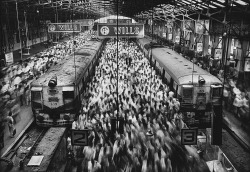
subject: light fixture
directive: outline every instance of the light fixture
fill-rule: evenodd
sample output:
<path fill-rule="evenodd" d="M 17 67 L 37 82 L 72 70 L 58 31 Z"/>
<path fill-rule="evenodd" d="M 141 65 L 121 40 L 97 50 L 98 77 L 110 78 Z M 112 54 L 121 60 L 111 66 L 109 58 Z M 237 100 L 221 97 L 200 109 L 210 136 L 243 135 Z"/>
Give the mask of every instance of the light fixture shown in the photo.
<path fill-rule="evenodd" d="M 202 76 L 201 76 L 199 74 L 198 79 L 199 84 L 203 85 L 203 83 L 204 85 L 206 81 L 205 80 Z"/>

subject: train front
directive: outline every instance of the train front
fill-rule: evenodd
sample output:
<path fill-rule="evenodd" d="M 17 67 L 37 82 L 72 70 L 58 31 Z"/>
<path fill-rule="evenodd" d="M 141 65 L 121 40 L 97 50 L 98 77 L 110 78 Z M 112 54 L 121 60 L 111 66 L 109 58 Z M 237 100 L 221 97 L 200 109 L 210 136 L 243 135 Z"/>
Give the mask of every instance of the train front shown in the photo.
<path fill-rule="evenodd" d="M 71 125 L 74 120 L 75 115 L 76 111 L 74 105 L 75 105 L 74 94 L 74 86 L 57 86 L 57 78 L 58 77 L 54 76 L 49 81 L 47 86 L 41 85 L 43 86 L 39 86 L 33 85 L 31 88 L 31 98 L 33 114 L 34 114 L 36 122 L 37 125 L 45 127 L 56 126 L 67 126 Z"/>

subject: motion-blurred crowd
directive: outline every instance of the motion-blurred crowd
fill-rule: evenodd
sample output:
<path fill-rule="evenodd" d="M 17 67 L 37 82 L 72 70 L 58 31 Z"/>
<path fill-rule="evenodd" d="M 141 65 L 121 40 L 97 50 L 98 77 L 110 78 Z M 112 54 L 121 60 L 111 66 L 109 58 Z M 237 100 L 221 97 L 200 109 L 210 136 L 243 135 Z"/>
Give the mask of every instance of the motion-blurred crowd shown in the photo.
<path fill-rule="evenodd" d="M 78 171 L 84 171 L 92 172 L 96 171 L 113 172 L 139 172 L 181 172 L 207 171 L 204 168 L 195 148 L 181 145 L 180 130 L 187 127 L 182 120 L 182 115 L 179 110 L 180 104 L 178 100 L 174 98 L 174 94 L 169 88 L 156 74 L 155 70 L 151 67 L 148 61 L 135 43 L 125 40 L 120 40 L 117 46 L 117 41 L 111 40 L 107 43 L 104 51 L 95 70 L 95 75 L 90 83 L 88 83 L 86 94 L 86 100 L 83 100 L 83 107 L 82 111 L 72 124 L 72 129 L 87 129 L 90 131 L 88 139 L 88 146 L 82 147 L 72 146 L 70 138 L 68 138 L 68 147 L 72 152 L 76 161 Z"/>

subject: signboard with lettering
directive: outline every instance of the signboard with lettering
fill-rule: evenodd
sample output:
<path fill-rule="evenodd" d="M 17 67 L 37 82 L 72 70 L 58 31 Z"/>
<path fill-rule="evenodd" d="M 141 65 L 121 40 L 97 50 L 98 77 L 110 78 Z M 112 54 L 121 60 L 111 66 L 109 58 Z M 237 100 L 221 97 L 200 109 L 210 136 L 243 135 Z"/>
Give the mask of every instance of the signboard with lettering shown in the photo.
<path fill-rule="evenodd" d="M 81 24 L 79 23 L 49 23 L 48 26 L 48 32 L 52 33 L 55 32 L 81 32 Z"/>
<path fill-rule="evenodd" d="M 118 28 L 116 24 L 108 24 L 100 23 L 96 25 L 98 26 L 97 27 L 98 37 L 102 39 L 103 38 L 114 38 L 118 36 L 121 38 L 122 37 L 139 38 L 143 38 L 144 36 L 144 26 L 145 25 L 136 23 L 124 24 L 120 24 L 119 23 Z"/>
<path fill-rule="evenodd" d="M 79 19 L 74 21 L 77 23 L 80 23 L 82 27 L 83 26 L 93 26 L 94 24 L 94 19 Z"/>
<path fill-rule="evenodd" d="M 181 129 L 181 144 L 184 145 L 197 145 L 197 140 L 198 128 L 193 128 L 195 129 Z"/>
<path fill-rule="evenodd" d="M 118 23 L 123 23 L 124 24 L 128 23 L 132 23 L 132 19 L 118 19 Z M 117 19 L 107 19 L 107 23 L 117 23 Z"/>
<path fill-rule="evenodd" d="M 9 65 L 13 63 L 14 61 L 13 56 L 13 52 L 9 52 L 11 53 L 6 53 L 5 56 L 6 64 Z"/>
<path fill-rule="evenodd" d="M 90 130 L 73 130 L 72 128 L 71 133 L 71 141 L 73 146 L 87 146 L 88 144 L 88 131 Z"/>

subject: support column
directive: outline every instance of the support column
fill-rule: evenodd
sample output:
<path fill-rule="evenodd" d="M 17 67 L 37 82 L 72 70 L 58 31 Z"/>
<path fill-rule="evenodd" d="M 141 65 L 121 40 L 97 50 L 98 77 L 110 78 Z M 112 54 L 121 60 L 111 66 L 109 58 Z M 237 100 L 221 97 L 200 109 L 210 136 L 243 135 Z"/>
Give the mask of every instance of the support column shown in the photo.
<path fill-rule="evenodd" d="M 203 56 L 204 56 L 208 54 L 209 42 L 209 35 L 203 35 Z"/>
<path fill-rule="evenodd" d="M 247 55 L 249 46 L 249 41 L 242 41 L 241 48 L 242 46 L 242 52 L 240 60 L 239 58 L 240 66 L 239 70 L 241 71 L 244 71 L 244 66 L 245 58 L 248 54 Z"/>

